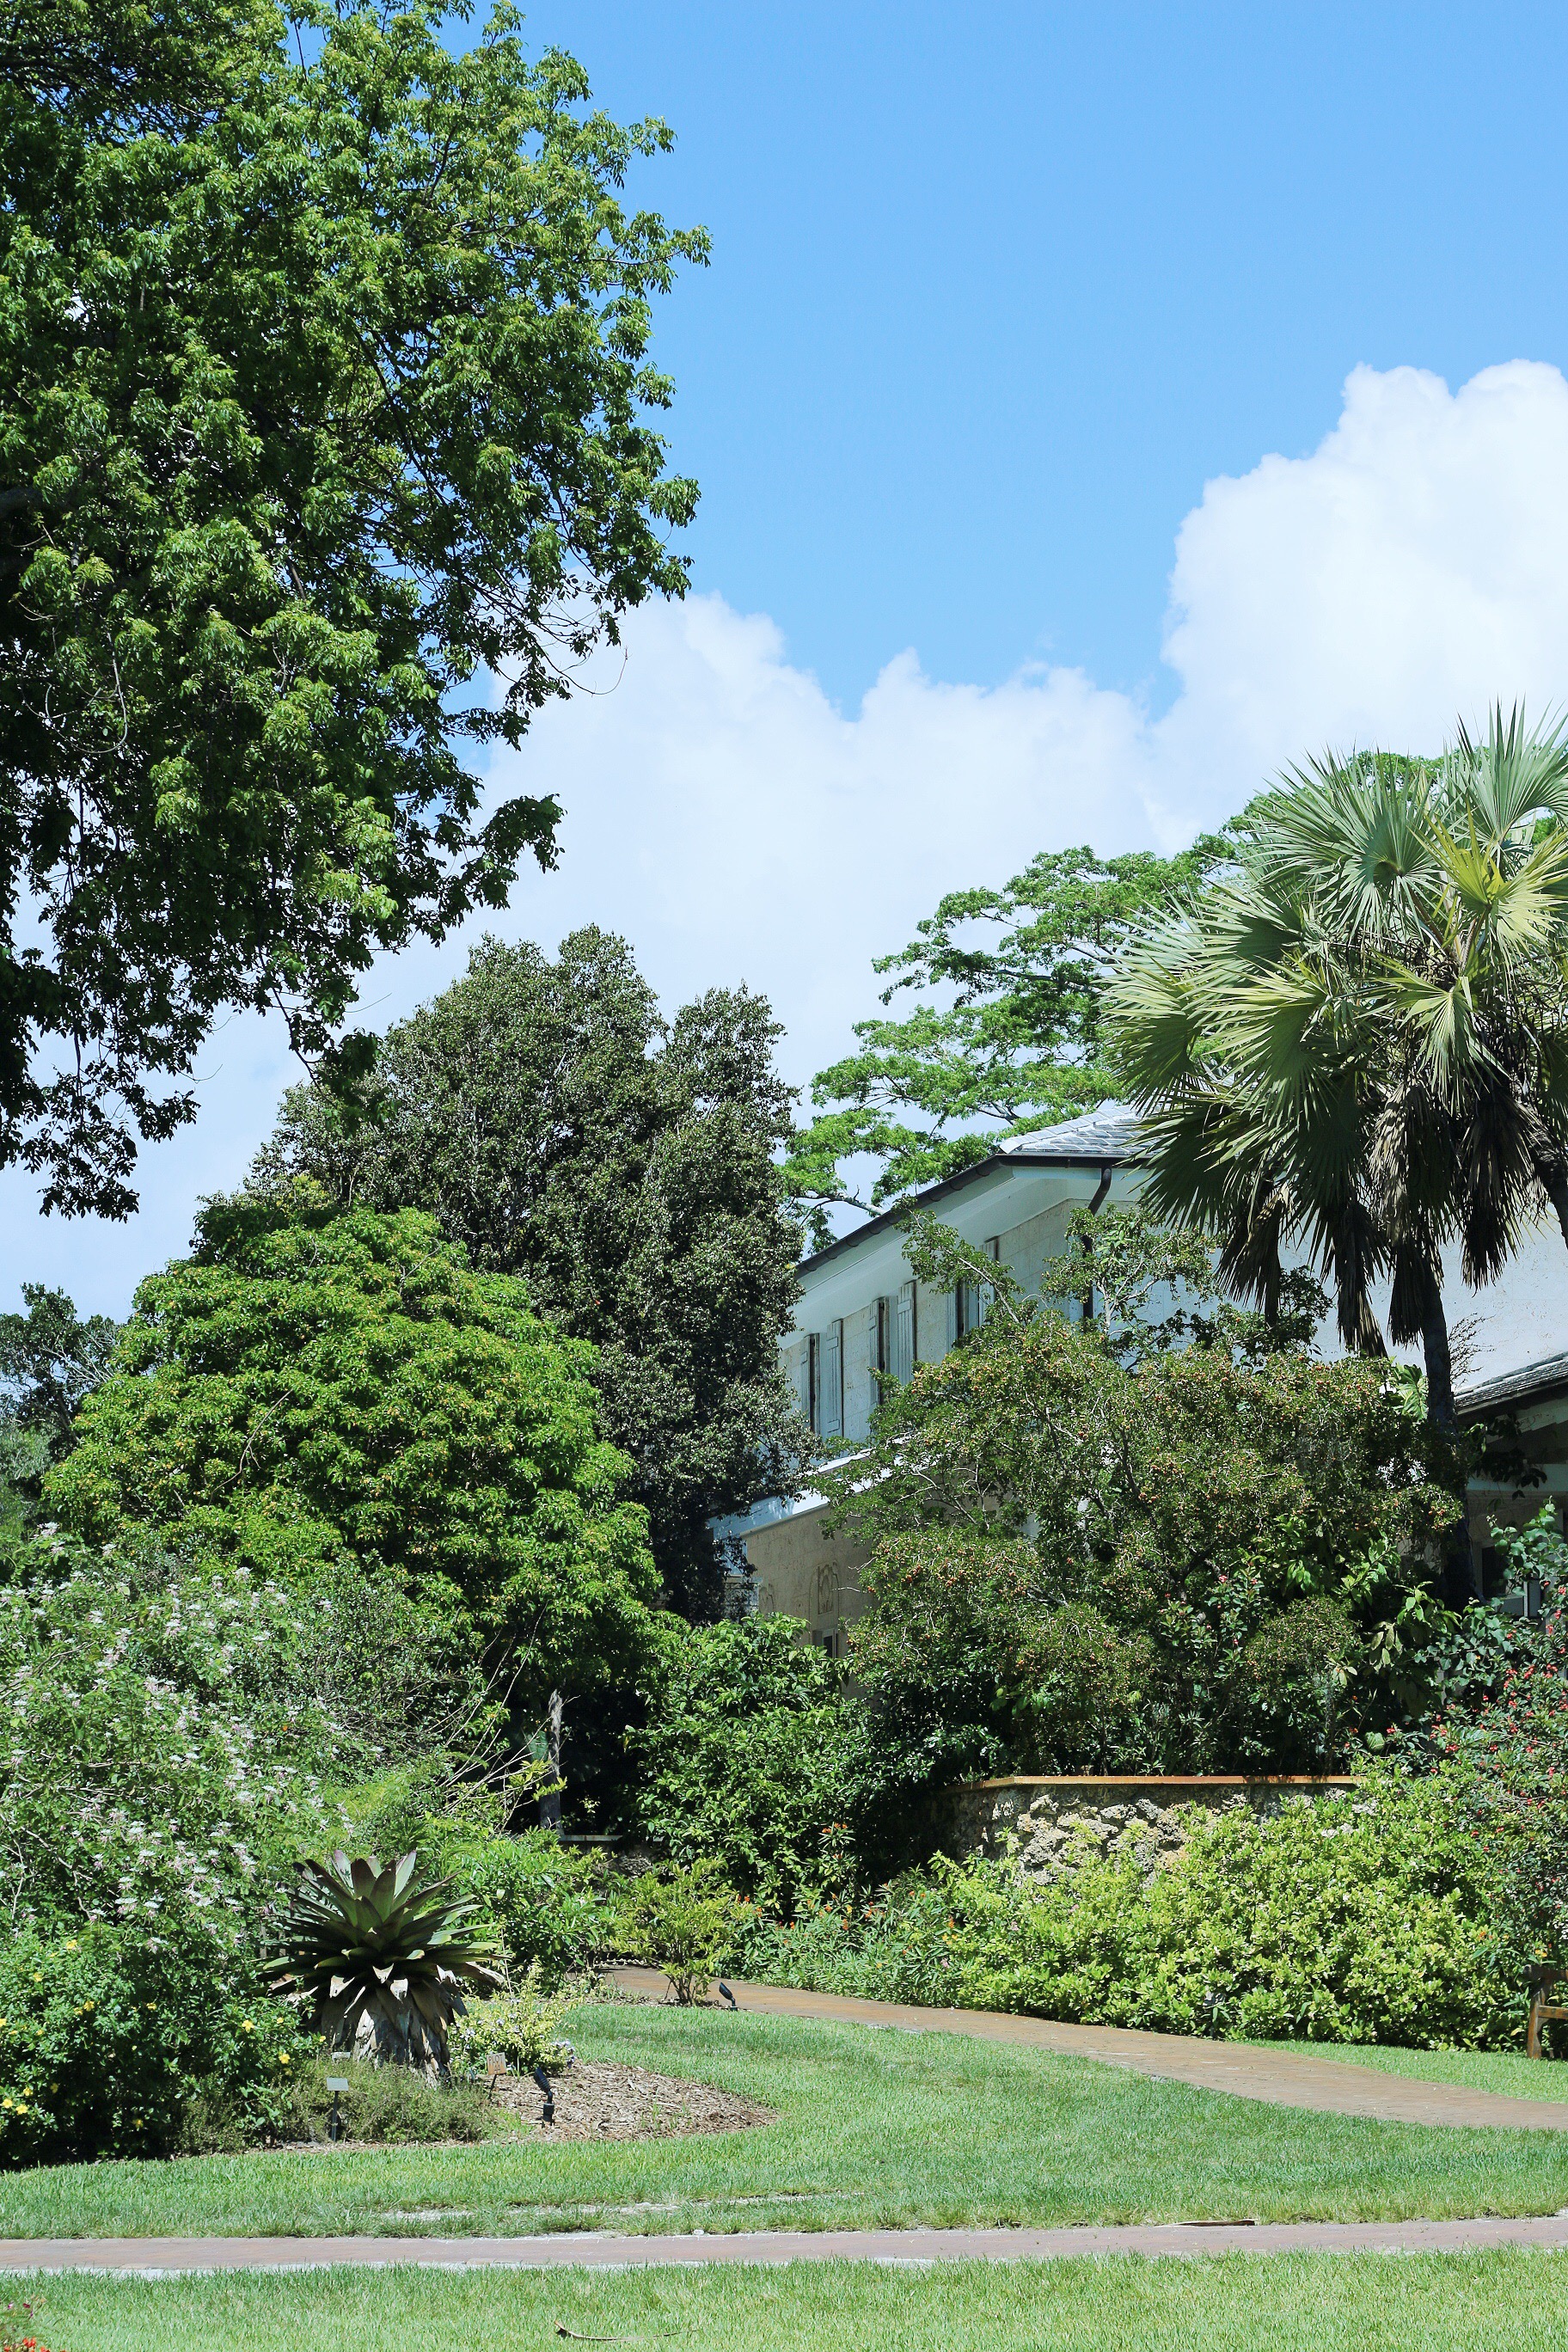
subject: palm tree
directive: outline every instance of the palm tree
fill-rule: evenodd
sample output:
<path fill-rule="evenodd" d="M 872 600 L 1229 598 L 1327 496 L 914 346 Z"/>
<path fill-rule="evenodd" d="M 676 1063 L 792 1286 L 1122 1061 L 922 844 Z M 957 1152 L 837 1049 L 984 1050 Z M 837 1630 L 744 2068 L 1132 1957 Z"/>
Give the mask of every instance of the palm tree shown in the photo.
<path fill-rule="evenodd" d="M 1443 1244 L 1460 1237 L 1467 1280 L 1491 1280 L 1548 1198 L 1568 1241 L 1568 746 L 1560 729 L 1532 733 L 1498 710 L 1480 746 L 1462 730 L 1439 763 L 1369 755 L 1311 763 L 1256 807 L 1237 866 L 1128 952 L 1110 997 L 1109 1027 L 1149 1131 L 1144 1155 L 1154 1205 L 1204 1224 L 1222 1240 L 1221 1272 L 1268 1306 L 1283 1242 L 1297 1239 L 1334 1282 L 1344 1343 L 1373 1353 L 1383 1345 L 1367 1294 L 1375 1276 L 1391 1275 L 1390 1335 L 1424 1344 L 1429 1414 L 1448 1433 L 1457 1427 L 1440 1268 Z"/>

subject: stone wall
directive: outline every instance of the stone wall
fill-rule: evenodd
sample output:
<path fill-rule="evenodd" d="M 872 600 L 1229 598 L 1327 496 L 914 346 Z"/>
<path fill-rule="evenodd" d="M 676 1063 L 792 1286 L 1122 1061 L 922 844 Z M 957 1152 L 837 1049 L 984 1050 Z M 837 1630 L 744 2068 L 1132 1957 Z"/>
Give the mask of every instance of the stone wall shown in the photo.
<path fill-rule="evenodd" d="M 1043 1877 L 1056 1876 L 1085 1857 L 1133 1852 L 1151 1872 L 1179 1851 L 1184 1842 L 1183 1810 L 1197 1804 L 1216 1811 L 1245 1806 L 1263 1817 L 1285 1805 L 1354 1788 L 1354 1778 L 1285 1776 L 1254 1780 L 1238 1777 L 1016 1777 L 963 1785 L 946 1791 L 940 1804 L 938 1825 L 942 1844 L 954 1857 L 1000 1853 L 1012 1837 L 1018 1840 L 1018 1857 L 1025 1870 Z"/>

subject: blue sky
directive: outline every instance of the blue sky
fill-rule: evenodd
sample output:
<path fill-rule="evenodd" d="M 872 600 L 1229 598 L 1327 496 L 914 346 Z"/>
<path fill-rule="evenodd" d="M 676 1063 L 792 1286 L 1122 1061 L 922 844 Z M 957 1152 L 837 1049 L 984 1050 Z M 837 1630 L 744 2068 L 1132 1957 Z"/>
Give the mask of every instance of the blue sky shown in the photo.
<path fill-rule="evenodd" d="M 767 991 L 786 1027 L 783 1067 L 803 1087 L 875 1005 L 871 958 L 898 946 L 946 887 L 1007 877 L 1038 847 L 1173 845 L 1239 806 L 1268 773 L 1329 741 L 1428 747 L 1493 697 L 1568 703 L 1568 186 L 1559 107 L 1568 79 L 1568 15 L 1557 8 L 902 5 L 652 0 L 541 0 L 529 37 L 571 47 L 614 114 L 661 113 L 679 133 L 675 154 L 638 169 L 636 196 L 712 233 L 712 267 L 687 274 L 660 314 L 657 352 L 676 379 L 673 457 L 702 484 L 689 601 L 636 614 L 595 694 L 544 713 L 521 753 L 497 761 L 492 788 L 556 792 L 567 809 L 559 871 L 522 877 L 499 930 L 549 944 L 586 920 L 623 930 L 667 1003 L 742 979 Z M 250 1016 L 225 1024 L 200 1061 L 198 1125 L 142 1158 L 144 1210 L 126 1227 L 43 1221 L 22 1173 L 0 1176 L 10 1276 L 63 1283 L 83 1306 L 122 1314 L 138 1278 L 185 1247 L 195 1201 L 239 1181 L 296 1070 L 275 1027 Z M 383 961 L 362 992 L 361 1018 L 393 1020 L 462 971 L 468 938 Z"/>
<path fill-rule="evenodd" d="M 1456 384 L 1499 360 L 1564 360 L 1568 164 L 1560 103 L 1568 77 L 1568 14 L 1560 7 L 1097 5 L 761 5 L 706 0 L 548 0 L 529 14 L 530 36 L 573 48 L 613 112 L 663 114 L 679 142 L 643 180 L 667 216 L 710 227 L 714 263 L 681 286 L 660 335 L 679 390 L 674 444 L 704 491 L 691 547 L 696 582 L 779 621 L 794 656 L 840 698 L 858 696 L 892 652 L 912 644 L 934 675 L 991 682 L 1034 655 L 1086 666 L 1101 683 L 1162 693 L 1160 628 L 1173 530 L 1209 478 L 1316 445 L 1352 366 L 1419 365 Z"/>

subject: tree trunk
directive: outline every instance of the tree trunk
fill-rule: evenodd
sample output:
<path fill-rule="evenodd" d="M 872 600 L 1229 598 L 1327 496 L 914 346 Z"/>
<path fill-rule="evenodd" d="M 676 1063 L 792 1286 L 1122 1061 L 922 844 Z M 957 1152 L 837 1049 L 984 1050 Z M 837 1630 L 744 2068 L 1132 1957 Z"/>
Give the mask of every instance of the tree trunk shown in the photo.
<path fill-rule="evenodd" d="M 1439 1280 L 1435 1270 L 1428 1268 L 1422 1313 L 1422 1341 L 1426 1365 L 1428 1421 L 1450 1444 L 1458 1441 L 1459 1431 L 1452 1381 L 1452 1370 L 1447 1321 Z M 1465 1490 L 1459 1492 L 1460 1516 L 1448 1535 L 1441 1595 L 1447 1608 L 1460 1610 L 1478 1597 Z"/>
<path fill-rule="evenodd" d="M 1450 1442 L 1458 1437 L 1458 1426 L 1453 1390 L 1450 1349 L 1440 1284 L 1434 1272 L 1428 1271 L 1423 1305 L 1421 1334 L 1426 1366 L 1427 1418 Z"/>
<path fill-rule="evenodd" d="M 1568 1244 L 1568 1171 L 1560 1165 L 1551 1170 L 1538 1168 L 1538 1173 L 1556 1214 L 1564 1240 Z"/>

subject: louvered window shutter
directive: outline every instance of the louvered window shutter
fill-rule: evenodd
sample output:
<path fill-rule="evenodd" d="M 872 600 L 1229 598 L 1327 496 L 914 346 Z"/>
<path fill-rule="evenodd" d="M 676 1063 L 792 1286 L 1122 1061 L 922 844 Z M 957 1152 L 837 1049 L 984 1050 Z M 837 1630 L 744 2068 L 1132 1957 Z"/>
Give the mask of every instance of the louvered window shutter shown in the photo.
<path fill-rule="evenodd" d="M 915 1314 L 915 1286 L 912 1280 L 901 1285 L 898 1296 L 896 1326 L 892 1369 L 895 1378 L 905 1383 L 911 1378 L 916 1360 L 917 1338 Z"/>
<path fill-rule="evenodd" d="M 830 1322 L 822 1337 L 822 1403 L 820 1432 L 824 1436 L 841 1436 L 843 1432 L 842 1334 L 842 1319 Z"/>

